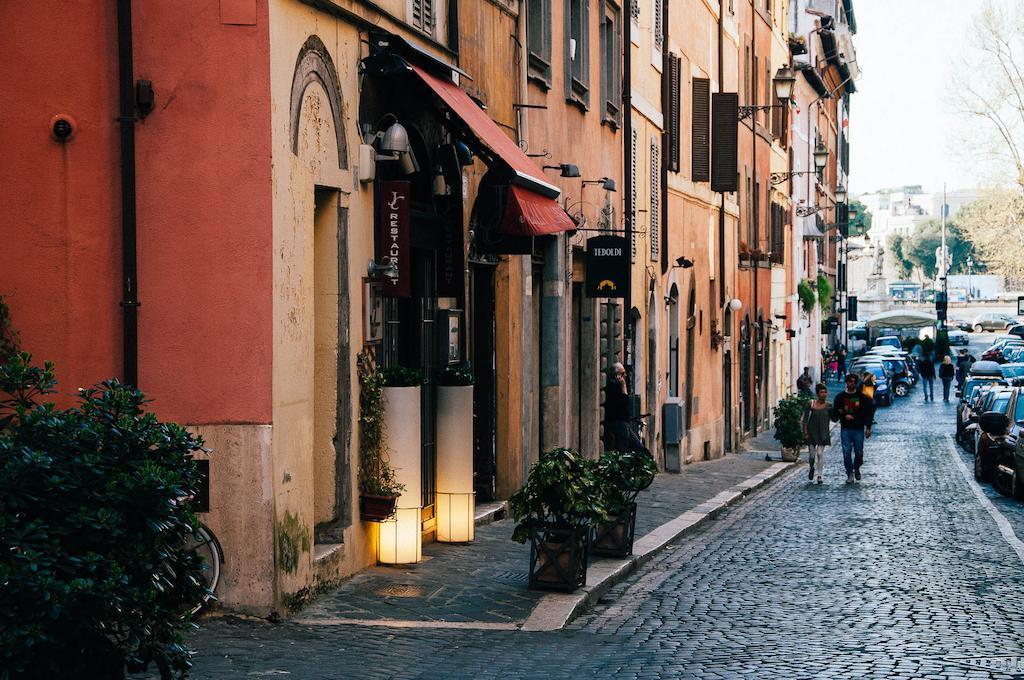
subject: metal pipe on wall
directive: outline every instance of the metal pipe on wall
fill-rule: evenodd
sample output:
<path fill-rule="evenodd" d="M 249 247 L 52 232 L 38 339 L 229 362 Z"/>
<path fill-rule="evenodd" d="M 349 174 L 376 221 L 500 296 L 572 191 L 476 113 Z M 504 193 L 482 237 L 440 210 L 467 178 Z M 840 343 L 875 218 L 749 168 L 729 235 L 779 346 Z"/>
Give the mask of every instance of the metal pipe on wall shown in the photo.
<path fill-rule="evenodd" d="M 123 311 L 123 383 L 133 386 L 138 386 L 138 312 L 137 239 L 135 138 L 136 110 L 133 62 L 131 0 L 117 0 L 117 21 L 120 111 L 118 119 L 120 128 L 122 259 L 122 299 L 120 303 Z"/>

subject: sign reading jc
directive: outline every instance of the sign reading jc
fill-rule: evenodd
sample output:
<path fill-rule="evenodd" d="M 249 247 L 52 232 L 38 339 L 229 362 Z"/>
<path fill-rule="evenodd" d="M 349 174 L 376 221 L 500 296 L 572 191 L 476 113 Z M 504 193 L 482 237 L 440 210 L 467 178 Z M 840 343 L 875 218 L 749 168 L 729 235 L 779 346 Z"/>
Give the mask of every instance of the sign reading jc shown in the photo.
<path fill-rule="evenodd" d="M 624 298 L 628 289 L 629 265 L 629 242 L 624 236 L 603 235 L 587 239 L 585 294 L 590 298 Z"/>

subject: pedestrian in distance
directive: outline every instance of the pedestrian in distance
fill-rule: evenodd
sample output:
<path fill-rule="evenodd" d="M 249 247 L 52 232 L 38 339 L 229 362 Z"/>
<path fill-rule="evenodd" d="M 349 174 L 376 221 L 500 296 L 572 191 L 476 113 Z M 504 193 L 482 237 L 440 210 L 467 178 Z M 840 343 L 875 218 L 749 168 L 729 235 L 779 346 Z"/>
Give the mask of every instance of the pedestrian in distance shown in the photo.
<path fill-rule="evenodd" d="M 644 451 L 642 442 L 630 426 L 629 400 L 626 373 L 623 363 L 615 362 L 608 373 L 608 379 L 605 386 L 605 449 L 623 452 L 628 451 Z"/>
<path fill-rule="evenodd" d="M 861 390 L 864 395 L 873 401 L 874 401 L 876 385 L 875 387 L 875 377 L 873 373 L 869 372 L 865 372 L 862 376 L 862 381 Z"/>
<path fill-rule="evenodd" d="M 849 373 L 845 380 L 845 390 L 836 396 L 831 415 L 832 420 L 840 422 L 844 465 L 847 475 L 846 484 L 852 484 L 861 478 L 861 468 L 864 458 L 864 440 L 871 437 L 875 408 L 873 399 L 868 399 L 860 389 L 857 376 Z"/>
<path fill-rule="evenodd" d="M 827 357 L 829 378 L 833 380 L 838 380 L 838 359 L 834 351 L 829 353 Z"/>
<path fill-rule="evenodd" d="M 936 376 L 934 363 L 931 357 L 923 354 L 917 361 L 917 365 L 923 388 L 925 402 L 934 401 L 934 380 Z"/>
<path fill-rule="evenodd" d="M 828 390 L 826 384 L 818 383 L 815 387 L 816 398 L 808 403 L 803 420 L 803 429 L 804 437 L 808 444 L 808 458 L 809 466 L 808 479 L 813 480 L 817 470 L 817 484 L 823 484 L 824 460 L 825 449 L 831 444 L 830 433 L 831 407 L 828 401 Z"/>
<path fill-rule="evenodd" d="M 842 346 L 838 346 L 836 351 L 837 373 L 837 379 L 842 379 L 846 374 L 846 364 L 847 352 L 846 348 Z"/>
<path fill-rule="evenodd" d="M 960 349 L 956 364 L 957 379 L 959 386 L 963 386 L 966 382 L 971 369 L 976 360 L 973 356 L 969 354 L 967 349 Z"/>
<path fill-rule="evenodd" d="M 943 385 L 943 398 L 944 402 L 949 402 L 950 387 L 955 375 L 956 371 L 954 367 L 950 355 L 943 356 L 942 364 L 939 369 L 939 376 Z"/>
<path fill-rule="evenodd" d="M 810 367 L 804 367 L 803 373 L 798 378 L 796 383 L 799 393 L 803 395 L 812 396 L 812 387 L 814 384 L 813 378 L 810 374 Z"/>

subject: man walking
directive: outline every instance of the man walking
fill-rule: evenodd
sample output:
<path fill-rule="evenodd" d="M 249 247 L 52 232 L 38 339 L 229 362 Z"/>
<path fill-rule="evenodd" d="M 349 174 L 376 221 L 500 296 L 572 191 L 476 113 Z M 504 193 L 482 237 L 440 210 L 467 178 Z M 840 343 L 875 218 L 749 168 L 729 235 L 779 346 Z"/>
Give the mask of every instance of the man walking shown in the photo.
<path fill-rule="evenodd" d="M 812 387 L 814 383 L 813 379 L 810 374 L 810 367 L 804 367 L 803 373 L 798 378 L 796 383 L 799 393 L 803 395 L 810 396 L 812 395 Z"/>
<path fill-rule="evenodd" d="M 924 399 L 925 402 L 934 401 L 934 390 L 935 368 L 931 356 L 922 353 L 921 357 L 917 361 L 917 365 L 921 381 L 923 385 Z"/>
<path fill-rule="evenodd" d="M 832 414 L 832 419 L 841 423 L 841 444 L 843 452 L 844 466 L 847 473 L 847 485 L 861 479 L 861 466 L 863 462 L 863 450 L 865 438 L 870 438 L 875 410 L 874 401 L 860 391 L 856 374 L 848 374 L 845 379 L 845 390 L 835 398 Z"/>
<path fill-rule="evenodd" d="M 961 388 L 966 382 L 972 366 L 975 362 L 975 358 L 968 353 L 967 349 L 960 349 L 956 364 L 957 382 Z"/>

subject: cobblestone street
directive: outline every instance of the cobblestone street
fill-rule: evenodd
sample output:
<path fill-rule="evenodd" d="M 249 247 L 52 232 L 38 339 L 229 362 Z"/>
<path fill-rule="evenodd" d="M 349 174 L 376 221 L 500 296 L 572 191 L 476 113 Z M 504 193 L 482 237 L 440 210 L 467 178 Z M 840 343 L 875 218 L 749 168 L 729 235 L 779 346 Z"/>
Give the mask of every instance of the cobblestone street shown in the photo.
<path fill-rule="evenodd" d="M 560 632 L 412 629 L 211 620 L 196 634 L 196 678 L 274 676 L 305 678 L 378 677 L 574 677 L 593 676 L 640 677 L 1012 677 L 1018 655 L 1024 658 L 1024 612 L 1019 604 L 1024 575 L 1021 560 L 973 489 L 958 460 L 970 461 L 950 444 L 953 404 L 922 404 L 917 390 L 890 409 L 880 409 L 876 435 L 868 443 L 863 482 L 853 486 L 844 485 L 839 451 L 830 451 L 825 485 L 809 484 L 803 466 L 668 550 L 603 597 L 598 606 Z M 1024 511 L 984 488 L 1019 536 L 1024 528 Z"/>

